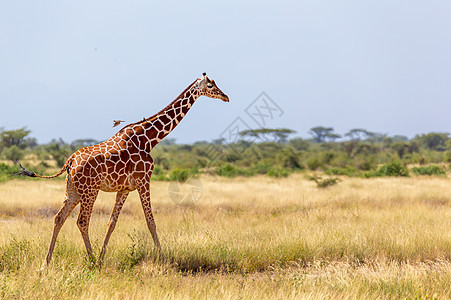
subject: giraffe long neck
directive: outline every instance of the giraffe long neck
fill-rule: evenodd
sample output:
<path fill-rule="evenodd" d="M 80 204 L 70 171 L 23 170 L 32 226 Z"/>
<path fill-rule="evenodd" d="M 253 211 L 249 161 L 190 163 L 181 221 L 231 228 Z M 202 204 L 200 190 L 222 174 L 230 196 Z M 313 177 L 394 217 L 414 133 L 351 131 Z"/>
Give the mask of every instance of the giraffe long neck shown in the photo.
<path fill-rule="evenodd" d="M 159 113 L 155 116 L 150 118 L 149 121 L 152 124 L 149 128 L 149 133 L 146 135 L 154 136 L 153 130 L 155 132 L 155 136 L 157 137 L 155 145 L 151 145 L 153 147 L 158 143 L 172 131 L 181 121 L 185 116 L 200 95 L 196 82 L 193 82 L 184 92 Z"/>
<path fill-rule="evenodd" d="M 178 97 L 162 110 L 158 113 L 151 117 L 145 118 L 141 121 L 128 125 L 121 130 L 118 137 L 122 140 L 130 140 L 135 147 L 142 150 L 150 152 L 153 147 L 154 147 L 176 127 L 185 116 L 196 100 L 200 96 L 200 92 L 197 86 L 197 79 L 181 93 Z"/>

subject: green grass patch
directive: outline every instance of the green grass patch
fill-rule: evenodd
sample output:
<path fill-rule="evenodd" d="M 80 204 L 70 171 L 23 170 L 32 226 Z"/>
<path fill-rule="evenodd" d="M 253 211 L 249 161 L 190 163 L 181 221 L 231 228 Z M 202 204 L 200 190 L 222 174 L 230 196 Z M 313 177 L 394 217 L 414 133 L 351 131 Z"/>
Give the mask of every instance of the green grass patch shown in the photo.
<path fill-rule="evenodd" d="M 32 249 L 30 241 L 24 240 L 19 240 L 14 237 L 0 248 L 0 272 L 9 272 L 18 270 L 25 265 L 29 260 L 33 258 L 33 255 L 30 255 Z"/>

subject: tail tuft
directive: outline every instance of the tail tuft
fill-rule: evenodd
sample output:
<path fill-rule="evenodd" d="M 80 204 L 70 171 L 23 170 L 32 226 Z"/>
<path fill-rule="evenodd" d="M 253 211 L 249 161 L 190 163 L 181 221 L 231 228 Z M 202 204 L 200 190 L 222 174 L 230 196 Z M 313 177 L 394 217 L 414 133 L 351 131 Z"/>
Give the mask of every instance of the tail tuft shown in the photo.
<path fill-rule="evenodd" d="M 20 168 L 19 175 L 31 177 L 37 177 L 36 173 L 26 170 L 20 163 L 19 161 L 18 163 Z"/>

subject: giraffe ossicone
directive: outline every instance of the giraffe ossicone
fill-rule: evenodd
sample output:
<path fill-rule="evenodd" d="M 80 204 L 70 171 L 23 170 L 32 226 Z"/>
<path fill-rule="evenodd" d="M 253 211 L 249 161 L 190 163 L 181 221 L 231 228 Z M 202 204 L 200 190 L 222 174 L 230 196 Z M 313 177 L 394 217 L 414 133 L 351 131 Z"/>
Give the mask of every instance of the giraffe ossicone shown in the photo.
<path fill-rule="evenodd" d="M 54 178 L 67 171 L 65 199 L 62 207 L 54 218 L 54 229 L 53 234 L 46 258 L 46 265 L 50 263 L 58 234 L 65 221 L 75 207 L 80 203 L 80 209 L 77 224 L 82 235 L 88 255 L 91 261 L 95 261 L 88 233 L 89 224 L 93 206 L 99 191 L 117 192 L 115 204 L 112 210 L 104 242 L 99 258 L 99 265 L 103 260 L 107 245 L 115 226 L 122 207 L 129 193 L 134 190 L 138 191 L 144 212 L 148 228 L 152 236 L 155 246 L 159 249 L 160 245 L 151 208 L 150 197 L 150 179 L 154 166 L 154 162 L 150 154 L 152 149 L 177 126 L 197 99 L 201 96 L 220 99 L 227 103 L 230 99 L 216 86 L 215 82 L 207 77 L 205 72 L 202 77 L 197 79 L 184 90 L 178 97 L 162 110 L 153 116 L 131 124 L 127 125 L 109 139 L 102 143 L 80 149 L 71 155 L 59 172 L 51 176 L 43 176 L 27 170 L 21 166 L 20 174 L 28 177 Z"/>

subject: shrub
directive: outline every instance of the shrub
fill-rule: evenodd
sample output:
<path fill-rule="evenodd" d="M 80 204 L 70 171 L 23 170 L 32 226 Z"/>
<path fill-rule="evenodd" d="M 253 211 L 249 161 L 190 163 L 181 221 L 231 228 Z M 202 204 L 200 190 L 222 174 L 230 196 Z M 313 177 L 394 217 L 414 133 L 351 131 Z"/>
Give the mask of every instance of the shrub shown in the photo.
<path fill-rule="evenodd" d="M 356 164 L 358 165 L 356 165 L 359 170 L 365 171 L 369 171 L 376 168 L 376 165 L 372 159 L 363 159 Z"/>
<path fill-rule="evenodd" d="M 45 151 L 52 156 L 52 157 L 57 163 L 58 167 L 62 167 L 72 153 L 72 151 L 69 146 L 65 144 L 61 139 L 59 142 L 54 142 L 45 146 Z"/>
<path fill-rule="evenodd" d="M 271 171 L 273 165 L 269 163 L 257 163 L 251 168 L 251 172 L 255 174 L 269 174 L 267 173 Z"/>
<path fill-rule="evenodd" d="M 169 178 L 167 178 L 171 181 L 176 181 L 183 182 L 187 181 L 190 177 L 198 173 L 197 169 L 183 169 L 175 168 L 169 172 Z"/>
<path fill-rule="evenodd" d="M 435 175 L 446 175 L 446 170 L 441 167 L 437 165 L 429 165 L 431 166 L 426 166 L 416 167 L 412 169 L 412 172 L 417 175 L 430 175 L 428 176 Z"/>
<path fill-rule="evenodd" d="M 226 163 L 227 164 L 223 164 L 218 167 L 217 166 L 216 173 L 220 176 L 231 177 L 248 175 L 248 171 L 247 173 L 246 170 L 241 169 L 230 164 Z"/>
<path fill-rule="evenodd" d="M 292 150 L 290 149 L 291 150 L 282 151 L 282 157 L 278 158 L 281 160 L 283 167 L 291 169 L 296 169 L 300 170 L 304 168 L 302 164 L 299 161 L 298 155 Z"/>
<path fill-rule="evenodd" d="M 285 169 L 281 168 L 272 168 L 268 171 L 267 176 L 278 178 L 283 177 L 288 177 L 290 173 Z"/>
<path fill-rule="evenodd" d="M 6 165 L 7 164 L 0 163 L 0 182 L 3 182 L 12 179 L 12 177 L 16 174 L 18 174 L 18 172 L 17 168 Z"/>
<path fill-rule="evenodd" d="M 310 157 L 307 161 L 306 163 L 308 168 L 313 171 L 314 170 L 318 169 L 321 165 L 321 164 L 320 160 L 316 157 Z"/>
<path fill-rule="evenodd" d="M 156 165 L 153 170 L 153 175 L 159 175 L 164 173 L 163 169 L 159 166 L 157 165 Z"/>
<path fill-rule="evenodd" d="M 171 181 L 175 181 L 184 182 L 188 179 L 190 174 L 189 170 L 176 168 L 177 169 L 174 169 L 169 172 L 169 180 Z"/>
<path fill-rule="evenodd" d="M 14 145 L 12 147 L 6 148 L 2 151 L 3 156 L 7 159 L 15 162 L 23 158 L 24 154 L 24 151 L 19 148 L 18 146 Z"/>
<path fill-rule="evenodd" d="M 408 176 L 409 174 L 408 170 L 405 166 L 405 165 L 398 161 L 392 161 L 380 167 L 376 174 L 379 176 Z"/>
<path fill-rule="evenodd" d="M 156 165 L 154 168 L 152 175 L 151 180 L 160 181 L 165 181 L 169 180 L 169 179 L 160 166 Z"/>
<path fill-rule="evenodd" d="M 313 176 L 308 179 L 316 182 L 318 188 L 324 188 L 338 184 L 339 180 L 339 178 L 331 178 L 333 177 L 323 179 L 319 176 Z"/>
<path fill-rule="evenodd" d="M 328 175 L 339 175 L 354 176 L 356 173 L 357 172 L 355 168 L 351 167 L 342 168 L 340 167 L 332 167 L 325 170 L 325 173 Z"/>
<path fill-rule="evenodd" d="M 449 162 L 447 163 L 451 162 L 451 151 L 447 151 L 446 153 L 445 151 L 444 158 L 444 162 Z"/>
<path fill-rule="evenodd" d="M 418 158 L 418 162 L 420 165 L 424 165 L 426 162 L 426 160 L 424 156 L 422 155 L 421 154 Z"/>
<path fill-rule="evenodd" d="M 334 159 L 336 155 L 332 152 L 327 151 L 322 154 L 322 161 L 324 165 L 329 165 L 333 159 Z"/>

